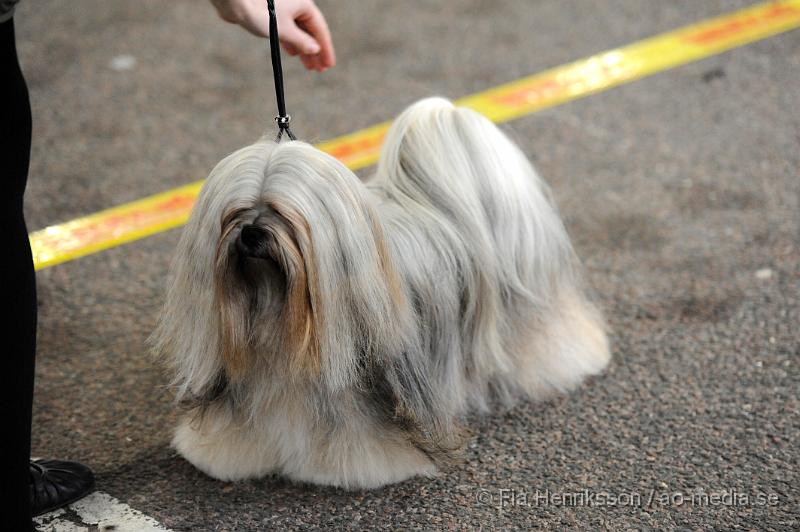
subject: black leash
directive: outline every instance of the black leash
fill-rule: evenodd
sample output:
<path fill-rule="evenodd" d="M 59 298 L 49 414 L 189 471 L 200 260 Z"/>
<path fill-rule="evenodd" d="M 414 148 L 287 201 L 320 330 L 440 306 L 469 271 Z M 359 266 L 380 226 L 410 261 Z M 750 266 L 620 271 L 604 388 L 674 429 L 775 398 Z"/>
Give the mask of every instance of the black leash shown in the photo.
<path fill-rule="evenodd" d="M 279 127 L 279 131 L 275 141 L 279 143 L 284 133 L 284 131 L 291 140 L 297 140 L 290 128 L 291 117 L 286 111 L 283 84 L 283 77 L 280 52 L 280 43 L 279 39 L 277 19 L 275 11 L 274 0 L 267 0 L 269 16 L 269 36 L 271 56 L 278 111 L 278 115 L 275 120 Z"/>

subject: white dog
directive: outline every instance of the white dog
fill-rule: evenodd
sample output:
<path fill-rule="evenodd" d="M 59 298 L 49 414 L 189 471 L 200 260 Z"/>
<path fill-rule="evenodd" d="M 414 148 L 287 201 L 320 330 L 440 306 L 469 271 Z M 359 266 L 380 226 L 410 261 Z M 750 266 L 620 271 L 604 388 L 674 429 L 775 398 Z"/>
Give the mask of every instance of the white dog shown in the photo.
<path fill-rule="evenodd" d="M 424 99 L 398 117 L 386 140 L 376 176 L 365 185 L 337 160 L 303 142 L 276 143 L 263 139 L 223 159 L 208 178 L 178 246 L 165 308 L 154 337 L 157 351 L 166 355 L 174 372 L 178 398 L 188 411 L 177 429 L 172 445 L 191 463 L 214 478 L 232 480 L 278 474 L 300 481 L 351 488 L 373 488 L 419 475 L 430 475 L 460 447 L 465 434 L 458 424 L 468 410 L 486 411 L 491 404 L 567 391 L 605 367 L 610 356 L 601 315 L 584 297 L 570 240 L 544 185 L 522 152 L 485 117 L 441 99 Z"/>

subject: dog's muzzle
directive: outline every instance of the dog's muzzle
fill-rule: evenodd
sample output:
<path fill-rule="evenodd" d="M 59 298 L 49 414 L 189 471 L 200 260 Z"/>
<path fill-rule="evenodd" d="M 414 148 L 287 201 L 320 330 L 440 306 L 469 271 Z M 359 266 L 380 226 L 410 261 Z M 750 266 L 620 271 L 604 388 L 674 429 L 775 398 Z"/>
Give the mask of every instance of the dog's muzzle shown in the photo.
<path fill-rule="evenodd" d="M 271 258 L 269 252 L 268 244 L 269 236 L 268 232 L 264 229 L 255 225 L 247 225 L 242 228 L 236 243 L 237 249 L 244 256 L 264 259 Z"/>

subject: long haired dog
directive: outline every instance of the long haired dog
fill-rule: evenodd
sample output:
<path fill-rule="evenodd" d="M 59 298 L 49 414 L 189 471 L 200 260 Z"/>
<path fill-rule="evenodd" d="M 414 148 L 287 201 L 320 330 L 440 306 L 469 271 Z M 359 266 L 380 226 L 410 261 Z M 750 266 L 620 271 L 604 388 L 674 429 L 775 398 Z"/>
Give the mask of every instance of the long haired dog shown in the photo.
<path fill-rule="evenodd" d="M 376 176 L 365 185 L 339 161 L 305 143 L 262 140 L 227 157 L 211 172 L 178 247 L 165 307 L 154 337 L 157 351 L 166 355 L 174 372 L 178 398 L 187 410 L 174 435 L 173 446 L 191 463 L 213 477 L 228 481 L 277 473 L 296 480 L 352 488 L 373 488 L 417 475 L 430 475 L 459 449 L 465 434 L 458 424 L 469 409 L 484 411 L 497 402 L 508 404 L 520 396 L 538 398 L 573 388 L 585 377 L 600 372 L 610 359 L 602 318 L 582 293 L 571 244 L 545 187 L 521 151 L 486 118 L 441 99 L 427 99 L 412 106 L 397 119 L 386 139 Z"/>

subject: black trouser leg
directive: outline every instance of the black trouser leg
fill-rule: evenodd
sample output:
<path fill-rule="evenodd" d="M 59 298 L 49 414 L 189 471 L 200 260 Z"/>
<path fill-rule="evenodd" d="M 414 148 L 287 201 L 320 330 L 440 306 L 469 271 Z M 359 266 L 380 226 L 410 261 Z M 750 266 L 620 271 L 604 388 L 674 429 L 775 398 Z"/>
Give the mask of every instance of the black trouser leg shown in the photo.
<path fill-rule="evenodd" d="M 2 481 L 5 493 L 0 501 L 0 530 L 28 530 L 32 528 L 31 520 L 29 466 L 36 335 L 37 308 L 35 278 L 31 253 L 23 212 L 23 196 L 28 174 L 31 140 L 31 112 L 27 88 L 18 63 L 13 20 L 0 24 L 0 301 L 8 316 L 0 321 L 0 408 L 0 422 L 3 426 L 3 434 L 0 438 Z"/>

